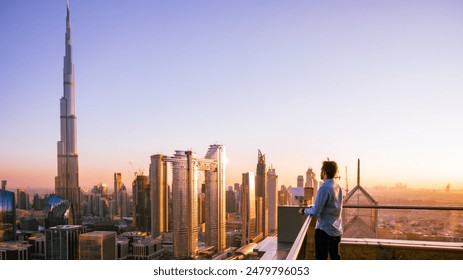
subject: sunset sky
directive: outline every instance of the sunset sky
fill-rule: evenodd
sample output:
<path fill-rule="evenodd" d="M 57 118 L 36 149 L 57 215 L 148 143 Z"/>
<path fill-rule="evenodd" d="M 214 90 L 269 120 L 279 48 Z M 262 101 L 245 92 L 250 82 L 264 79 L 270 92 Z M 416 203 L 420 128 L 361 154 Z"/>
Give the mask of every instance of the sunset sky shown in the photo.
<path fill-rule="evenodd" d="M 341 183 L 345 185 L 345 169 L 347 165 L 350 188 L 355 186 L 357 157 L 362 161 L 361 177 L 363 186 L 392 186 L 399 182 L 410 187 L 463 188 L 463 1 L 304 1 L 238 0 L 182 1 L 76 0 L 70 2 L 74 65 L 80 184 L 85 190 L 101 182 L 113 186 L 113 172 L 121 172 L 125 184 L 130 186 L 134 169 L 148 173 L 150 156 L 157 153 L 172 155 L 175 150 L 192 150 L 202 157 L 210 144 L 226 144 L 228 158 L 227 185 L 241 181 L 241 173 L 256 170 L 258 148 L 266 155 L 268 166 L 273 165 L 279 176 L 279 184 L 296 185 L 296 178 L 312 166 L 318 176 L 322 161 L 329 158 L 337 161 L 340 167 Z M 0 180 L 8 180 L 8 188 L 47 187 L 53 190 L 57 167 L 57 142 L 59 138 L 59 100 L 63 94 L 62 83 L 66 5 L 66 0 L 0 0 Z"/>

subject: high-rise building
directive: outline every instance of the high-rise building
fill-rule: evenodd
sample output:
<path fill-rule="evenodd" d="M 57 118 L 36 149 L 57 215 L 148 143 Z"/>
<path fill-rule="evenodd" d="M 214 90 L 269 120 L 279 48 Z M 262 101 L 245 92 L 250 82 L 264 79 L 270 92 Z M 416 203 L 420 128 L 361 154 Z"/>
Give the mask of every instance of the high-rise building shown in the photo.
<path fill-rule="evenodd" d="M 278 214 L 278 175 L 273 167 L 268 170 L 267 174 L 268 194 L 269 203 L 268 204 L 268 220 L 269 232 L 273 232 L 277 231 L 278 217 L 277 212 Z"/>
<path fill-rule="evenodd" d="M 150 180 L 154 194 L 152 194 L 153 202 L 153 217 L 151 222 L 153 226 L 152 235 L 156 236 L 168 230 L 173 234 L 173 254 L 175 259 L 185 259 L 196 258 L 198 254 L 198 240 L 199 224 L 205 221 L 205 236 L 206 244 L 214 247 L 219 251 L 224 250 L 226 245 L 225 164 L 225 145 L 211 145 L 204 159 L 198 159 L 193 151 L 175 151 L 174 156 L 155 155 L 151 157 L 150 174 Z M 198 192 L 198 181 L 199 171 L 205 171 L 204 195 L 200 196 Z M 167 183 L 167 163 L 172 164 L 172 186 L 171 199 Z M 204 211 L 200 212 L 199 205 L 204 206 Z"/>
<path fill-rule="evenodd" d="M 46 245 L 45 250 L 46 260 L 79 260 L 79 235 L 85 233 L 86 229 L 81 225 L 63 225 L 49 228 L 45 230 Z"/>
<path fill-rule="evenodd" d="M 314 173 L 312 168 L 308 168 L 307 172 L 306 173 L 306 182 L 305 187 L 310 189 L 310 192 L 313 194 L 312 197 L 311 201 L 308 201 L 309 204 L 313 204 L 315 202 L 315 198 L 317 194 L 318 188 L 318 182 L 316 178 L 316 174 Z"/>
<path fill-rule="evenodd" d="M 69 201 L 73 204 L 74 210 L 79 214 L 80 208 L 80 198 L 81 194 L 79 184 L 78 161 L 76 124 L 74 82 L 74 66 L 72 60 L 72 43 L 70 23 L 70 15 L 69 6 L 67 6 L 65 45 L 65 50 L 63 74 L 63 96 L 60 101 L 60 140 L 57 144 L 57 161 L 58 173 L 55 179 L 55 194 Z"/>
<path fill-rule="evenodd" d="M 285 206 L 285 205 L 289 205 L 289 195 L 287 189 L 285 185 L 281 185 L 280 190 L 278 192 L 278 205 Z"/>
<path fill-rule="evenodd" d="M 172 164 L 173 178 L 172 185 L 173 213 L 173 250 L 174 258 L 181 259 L 195 258 L 198 253 L 198 191 L 198 167 L 196 163 L 195 154 L 190 151 L 176 151 Z"/>
<path fill-rule="evenodd" d="M 120 211 L 121 211 L 120 214 L 121 217 L 128 217 L 130 212 L 129 207 L 129 200 L 126 187 L 125 185 L 122 185 L 119 193 Z"/>
<path fill-rule="evenodd" d="M 2 180 L 1 183 L 1 188 L 2 190 L 6 190 L 7 182 L 7 180 Z"/>
<path fill-rule="evenodd" d="M 45 227 L 48 228 L 63 225 L 70 225 L 74 224 L 75 218 L 73 206 L 70 202 L 56 195 L 52 194 L 48 196 L 47 203 L 45 211 Z"/>
<path fill-rule="evenodd" d="M 16 213 L 15 198 L 15 194 L 16 193 L 4 190 L 0 190 L 0 242 L 6 241 L 10 241 L 15 240 L 16 228 Z"/>
<path fill-rule="evenodd" d="M 242 198 L 241 207 L 242 229 L 242 239 L 241 246 L 254 242 L 254 238 L 256 237 L 256 228 L 257 224 L 256 213 L 256 208 L 255 181 L 255 177 L 254 172 L 251 171 L 243 174 L 242 175 L 241 200 Z"/>
<path fill-rule="evenodd" d="M 209 167 L 205 168 L 206 208 L 206 246 L 214 246 L 218 252 L 226 249 L 226 193 L 225 176 L 226 172 L 225 159 L 226 155 L 225 150 L 225 146 L 221 145 L 210 145 L 205 158 L 206 159 L 214 160 Z"/>
<path fill-rule="evenodd" d="M 301 175 L 300 174 L 297 178 L 297 187 L 304 187 L 304 177 Z"/>
<path fill-rule="evenodd" d="M 227 191 L 226 194 L 226 212 L 229 213 L 234 213 L 236 212 L 235 193 L 232 186 L 229 186 Z"/>
<path fill-rule="evenodd" d="M 137 176 L 133 183 L 133 195 L 134 207 L 133 220 L 137 229 L 145 231 L 151 231 L 151 206 L 150 187 L 148 183 L 148 177 L 144 175 L 137 175 Z"/>
<path fill-rule="evenodd" d="M 256 171 L 255 185 L 256 189 L 256 201 L 257 223 L 257 235 L 261 234 L 264 239 L 268 234 L 268 197 L 266 169 L 265 155 L 262 154 L 260 150 L 258 150 L 258 161 Z"/>
<path fill-rule="evenodd" d="M 95 232 L 84 233 L 79 235 L 79 258 L 82 260 L 117 260 L 116 241 L 116 232 L 110 231 L 93 231 Z"/>
<path fill-rule="evenodd" d="M 28 210 L 29 208 L 29 197 L 27 193 L 23 190 L 19 190 L 18 193 L 19 198 L 18 199 L 18 208 L 24 210 Z"/>
<path fill-rule="evenodd" d="M 235 201 L 235 209 L 237 213 L 241 213 L 241 188 L 239 183 L 235 183 L 234 185 Z"/>
<path fill-rule="evenodd" d="M 122 185 L 122 178 L 121 173 L 114 173 L 114 188 L 113 199 L 115 202 L 115 209 L 114 214 L 116 215 L 120 215 L 120 211 L 119 192 Z"/>
<path fill-rule="evenodd" d="M 167 162 L 163 160 L 164 156 L 162 155 L 159 154 L 151 156 L 151 162 L 149 172 L 151 192 L 151 199 L 152 203 L 151 212 L 151 234 L 153 237 L 159 235 L 163 232 L 167 232 L 169 228 L 168 220 L 169 221 L 168 201 L 167 172 Z"/>

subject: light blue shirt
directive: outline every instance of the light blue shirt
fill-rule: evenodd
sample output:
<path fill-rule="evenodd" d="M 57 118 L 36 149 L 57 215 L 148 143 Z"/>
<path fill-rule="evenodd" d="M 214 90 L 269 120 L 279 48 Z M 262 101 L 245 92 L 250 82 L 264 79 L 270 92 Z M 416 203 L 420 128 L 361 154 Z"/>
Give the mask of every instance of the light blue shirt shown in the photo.
<path fill-rule="evenodd" d="M 338 236 L 342 235 L 342 218 L 341 213 L 342 209 L 343 197 L 342 190 L 338 184 L 332 179 L 326 179 L 318 190 L 315 202 L 312 208 L 307 208 L 304 210 L 304 214 L 316 216 L 317 218 L 316 228 L 324 231 L 331 236 Z"/>

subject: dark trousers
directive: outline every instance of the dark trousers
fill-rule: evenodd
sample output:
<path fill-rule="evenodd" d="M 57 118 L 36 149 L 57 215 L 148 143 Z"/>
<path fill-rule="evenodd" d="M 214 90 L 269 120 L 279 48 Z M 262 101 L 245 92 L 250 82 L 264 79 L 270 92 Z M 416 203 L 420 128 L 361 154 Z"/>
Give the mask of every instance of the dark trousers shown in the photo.
<path fill-rule="evenodd" d="M 341 236 L 331 236 L 326 233 L 320 229 L 315 229 L 315 259 L 320 260 L 327 260 L 329 255 L 331 260 L 340 260 L 339 245 L 341 240 Z"/>

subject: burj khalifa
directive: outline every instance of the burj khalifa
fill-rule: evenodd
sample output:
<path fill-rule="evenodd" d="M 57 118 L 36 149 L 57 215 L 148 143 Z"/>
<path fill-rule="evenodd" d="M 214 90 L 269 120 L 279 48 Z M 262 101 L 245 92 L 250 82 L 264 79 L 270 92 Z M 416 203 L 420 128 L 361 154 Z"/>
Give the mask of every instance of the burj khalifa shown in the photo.
<path fill-rule="evenodd" d="M 81 194 L 79 184 L 77 143 L 75 105 L 74 76 L 74 65 L 72 62 L 72 43 L 70 23 L 70 12 L 68 3 L 67 7 L 65 45 L 65 50 L 63 74 L 63 96 L 60 100 L 60 140 L 57 144 L 57 154 L 58 174 L 55 178 L 55 194 L 71 202 L 75 212 L 79 214 L 80 206 L 80 200 Z"/>

